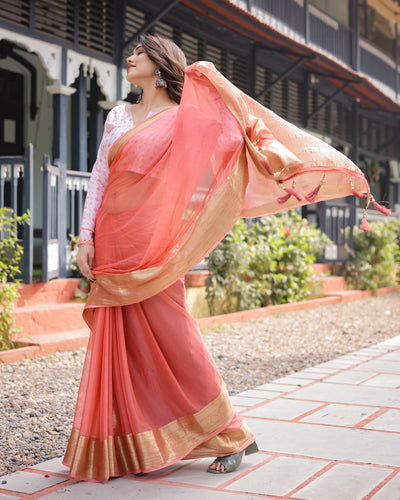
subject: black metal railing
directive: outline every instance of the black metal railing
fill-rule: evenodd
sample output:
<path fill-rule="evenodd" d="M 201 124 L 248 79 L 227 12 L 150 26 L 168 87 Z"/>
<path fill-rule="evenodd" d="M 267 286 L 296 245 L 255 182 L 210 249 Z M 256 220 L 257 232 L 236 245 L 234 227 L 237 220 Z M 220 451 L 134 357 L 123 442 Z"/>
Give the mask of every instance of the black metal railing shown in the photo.
<path fill-rule="evenodd" d="M 356 222 L 356 209 L 354 197 L 349 197 L 349 202 L 336 203 L 328 202 L 321 202 L 317 204 L 317 211 L 320 229 L 329 236 L 333 243 L 330 255 L 325 254 L 325 260 L 336 261 L 342 261 L 348 258 L 347 246 L 352 249 L 353 245 L 353 229 Z M 344 234 L 348 229 L 348 235 Z"/>

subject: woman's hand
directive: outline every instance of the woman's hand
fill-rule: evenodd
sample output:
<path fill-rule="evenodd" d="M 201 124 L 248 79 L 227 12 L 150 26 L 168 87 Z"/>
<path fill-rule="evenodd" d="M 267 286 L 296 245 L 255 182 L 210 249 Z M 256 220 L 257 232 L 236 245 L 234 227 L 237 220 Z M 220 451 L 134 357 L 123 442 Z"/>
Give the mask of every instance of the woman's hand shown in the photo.
<path fill-rule="evenodd" d="M 77 263 L 82 274 L 85 277 L 90 281 L 94 281 L 95 277 L 91 271 L 94 263 L 95 250 L 93 245 L 88 244 L 81 244 L 78 248 L 78 253 L 76 259 Z"/>

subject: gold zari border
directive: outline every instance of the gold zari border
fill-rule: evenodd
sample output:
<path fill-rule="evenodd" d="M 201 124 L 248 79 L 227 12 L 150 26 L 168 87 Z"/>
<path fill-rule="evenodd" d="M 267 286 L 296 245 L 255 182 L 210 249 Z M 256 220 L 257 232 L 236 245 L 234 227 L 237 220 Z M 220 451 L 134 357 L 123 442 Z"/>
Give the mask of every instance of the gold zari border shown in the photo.
<path fill-rule="evenodd" d="M 112 476 L 119 476 L 130 473 L 148 472 L 162 468 L 183 458 L 192 458 L 202 456 L 211 456 L 229 454 L 241 448 L 253 437 L 251 433 L 244 424 L 241 429 L 232 432 L 217 434 L 232 419 L 233 411 L 227 391 L 224 387 L 219 396 L 196 414 L 180 418 L 158 429 L 137 434 L 131 434 L 120 436 L 110 436 L 106 439 L 101 441 L 80 435 L 78 429 L 73 428 L 64 459 L 64 464 L 70 467 L 70 475 L 82 479 L 105 482 Z"/>

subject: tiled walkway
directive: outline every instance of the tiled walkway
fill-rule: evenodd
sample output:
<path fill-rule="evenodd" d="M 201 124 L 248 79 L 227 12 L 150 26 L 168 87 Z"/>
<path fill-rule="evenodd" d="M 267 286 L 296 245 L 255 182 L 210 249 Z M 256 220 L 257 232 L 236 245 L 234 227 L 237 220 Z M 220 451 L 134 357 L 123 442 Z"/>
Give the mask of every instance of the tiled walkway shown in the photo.
<path fill-rule="evenodd" d="M 98 500 L 154 499 L 163 500 L 246 500 L 262 498 L 272 499 L 337 500 L 400 500 L 400 336 L 382 343 L 341 357 L 242 393 L 232 399 L 237 410 L 241 412 L 256 435 L 261 452 L 245 458 L 240 468 L 232 474 L 214 475 L 204 472 L 210 459 L 180 462 L 161 471 L 140 476 L 131 475 L 101 484 L 70 480 L 60 459 L 54 459 L 31 468 L 0 478 L 0 500 L 18 499 L 75 500 L 91 498 Z"/>

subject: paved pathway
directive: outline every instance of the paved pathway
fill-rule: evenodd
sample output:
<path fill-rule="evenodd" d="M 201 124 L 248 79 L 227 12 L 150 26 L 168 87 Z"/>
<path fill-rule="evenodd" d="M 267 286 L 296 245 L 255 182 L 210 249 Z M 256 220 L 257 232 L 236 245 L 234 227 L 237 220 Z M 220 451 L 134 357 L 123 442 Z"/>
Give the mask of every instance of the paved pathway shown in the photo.
<path fill-rule="evenodd" d="M 0 478 L 0 500 L 32 499 L 43 498 L 47 500 L 77 500 L 91 497 L 97 500 L 151 500 L 247 500 L 259 498 L 293 500 L 400 500 L 400 336 L 374 346 L 341 357 L 242 393 L 232 398 L 235 408 L 241 412 L 256 435 L 261 452 L 245 458 L 240 468 L 232 474 L 214 475 L 204 472 L 210 459 L 180 462 L 160 471 L 141 476 L 129 476 L 114 479 L 105 484 L 82 482 L 69 479 L 60 459 L 53 459 L 25 470 Z"/>

